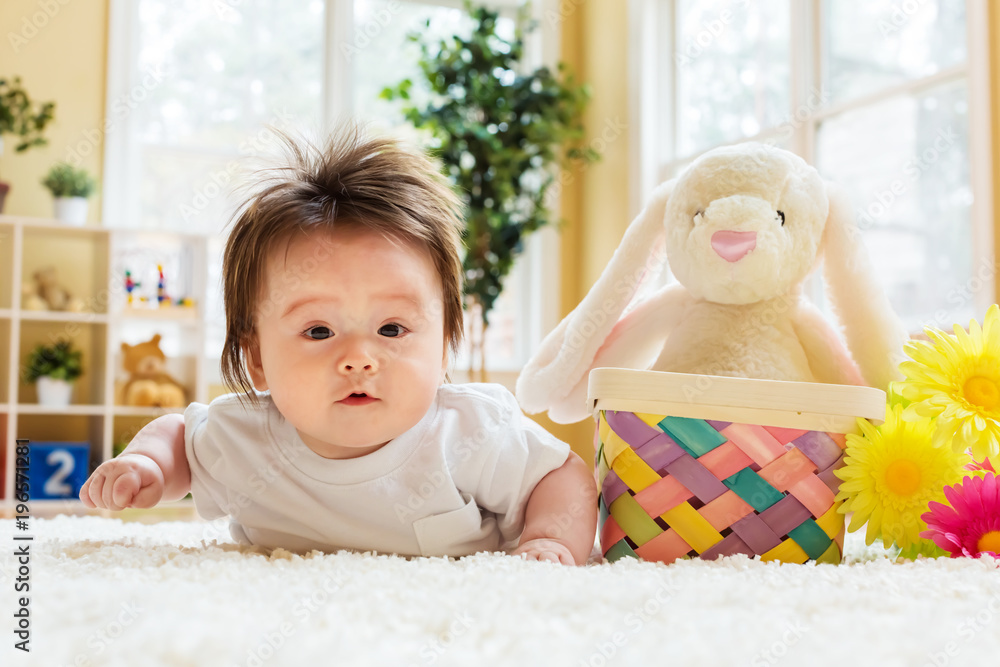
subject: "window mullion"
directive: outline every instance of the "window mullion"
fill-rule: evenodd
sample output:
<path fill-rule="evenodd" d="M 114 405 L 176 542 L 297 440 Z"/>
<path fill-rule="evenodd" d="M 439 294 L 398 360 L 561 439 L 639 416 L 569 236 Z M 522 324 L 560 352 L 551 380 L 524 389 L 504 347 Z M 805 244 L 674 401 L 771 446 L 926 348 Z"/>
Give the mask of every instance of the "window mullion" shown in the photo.
<path fill-rule="evenodd" d="M 967 77 L 969 72 L 969 66 L 966 62 L 937 72 L 922 78 L 909 80 L 893 86 L 884 88 L 875 92 L 828 106 L 816 114 L 818 122 L 853 110 L 873 106 L 883 101 L 904 95 L 917 96 L 923 91 L 935 88 L 949 82 L 960 80 Z"/>
<path fill-rule="evenodd" d="M 525 243 L 523 252 L 516 260 L 508 280 L 515 279 L 520 298 L 516 300 L 517 325 L 514 348 L 515 366 L 519 370 L 519 364 L 525 362 L 541 342 L 545 334 L 555 328 L 559 322 L 560 240 L 554 230 L 543 228 L 531 234 Z M 544 16 L 553 16 L 556 11 L 555 0 L 536 0 L 531 6 L 531 17 L 539 26 L 528 36 L 525 53 L 525 65 L 529 71 L 544 65 L 555 72 L 559 61 L 560 22 L 543 20 Z M 561 217 L 560 204 L 557 196 L 549 206 L 553 220 Z M 560 188 L 558 180 L 551 188 Z M 531 286 L 543 286 L 536 290 Z"/>
<path fill-rule="evenodd" d="M 677 59 L 671 58 L 669 67 L 670 75 L 666 91 L 667 98 L 663 100 L 670 112 L 667 127 L 668 135 L 668 154 L 676 158 L 680 139 L 679 106 Z M 664 34 L 668 35 L 669 54 L 678 54 L 680 50 L 680 10 L 678 0 L 667 0 L 668 12 L 663 18 L 664 23 L 660 26 L 665 29 Z"/>
<path fill-rule="evenodd" d="M 657 80 L 663 62 L 673 67 L 673 62 L 664 59 L 670 48 L 660 46 L 656 38 L 661 34 L 659 24 L 664 11 L 659 0 L 629 0 L 629 34 L 634 37 L 629 40 L 628 53 L 629 87 L 629 110 L 628 125 L 630 160 L 630 168 L 635 177 L 630 179 L 629 203 L 631 216 L 637 214 L 660 181 L 657 169 L 663 150 L 664 135 L 668 133 L 668 120 L 674 115 L 664 103 L 662 87 L 648 84 Z"/>
<path fill-rule="evenodd" d="M 325 9 L 324 48 L 322 94 L 322 121 L 327 127 L 332 127 L 337 123 L 351 116 L 353 111 L 353 71 L 346 52 L 339 46 L 353 43 L 354 28 L 354 0 L 326 0 Z"/>
<path fill-rule="evenodd" d="M 988 0 L 971 0 L 966 4 L 967 64 L 967 80 L 970 145 L 970 185 L 974 195 L 970 213 L 972 228 L 973 251 L 972 256 L 973 265 L 972 280 L 981 280 L 982 288 L 973 292 L 975 312 L 982 313 L 996 300 L 996 258 L 994 254 L 995 215 L 994 208 L 992 149 L 994 139 L 992 135 L 990 88 L 990 57 L 989 48 L 990 28 Z"/>
<path fill-rule="evenodd" d="M 137 113 L 127 113 L 120 117 L 115 116 L 122 101 L 135 86 L 138 67 L 138 44 L 134 37 L 138 32 L 139 17 L 137 4 L 125 0 L 112 0 L 109 10 L 107 95 L 104 146 L 104 192 L 140 192 L 137 176 L 140 172 L 141 142 L 129 140 L 137 135 Z M 140 227 L 138 197 L 116 197 L 104 196 L 102 200 L 102 220 L 104 225 L 119 227 Z"/>
<path fill-rule="evenodd" d="M 814 162 L 815 154 L 813 143 L 812 117 L 819 110 L 814 107 L 817 99 L 822 100 L 822 94 L 818 97 L 814 94 L 817 88 L 814 76 L 815 64 L 815 55 L 811 47 L 815 42 L 815 17 L 817 13 L 817 1 L 803 2 L 799 0 L 789 0 L 790 32 L 789 66 L 790 76 L 789 122 L 792 130 L 791 149 L 810 163 Z"/>
<path fill-rule="evenodd" d="M 793 111 L 793 116 L 797 121 L 793 138 L 793 150 L 810 164 L 816 165 L 818 160 L 817 135 L 822 111 L 828 97 L 823 85 L 823 57 L 822 0 L 811 0 L 804 2 L 789 0 L 791 4 L 792 28 L 792 48 L 790 54 L 794 63 L 798 63 L 798 88 L 800 96 L 795 103 L 804 111 L 802 121 Z M 821 308 L 826 309 L 826 295 L 820 274 L 815 272 L 804 282 L 804 291 L 812 302 Z"/>
<path fill-rule="evenodd" d="M 487 6 L 486 7 L 495 10 L 500 10 L 503 15 L 513 15 L 524 0 L 486 0 L 475 4 Z M 434 7 L 447 7 L 457 9 L 464 9 L 464 4 L 465 0 L 405 0 L 410 3 L 426 5 Z M 509 10 L 515 10 L 510 13 Z"/>

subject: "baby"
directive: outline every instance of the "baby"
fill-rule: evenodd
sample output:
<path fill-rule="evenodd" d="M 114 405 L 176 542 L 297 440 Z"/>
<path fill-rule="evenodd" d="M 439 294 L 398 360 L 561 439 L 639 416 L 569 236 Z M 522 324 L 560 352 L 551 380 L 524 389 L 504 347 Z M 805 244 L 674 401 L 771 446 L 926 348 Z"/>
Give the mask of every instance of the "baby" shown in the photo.
<path fill-rule="evenodd" d="M 224 380 L 241 391 L 158 418 L 142 429 L 120 456 L 97 467 L 79 494 L 86 506 L 112 509 L 145 508 L 192 493 L 199 514 L 208 519 L 229 516 L 232 535 L 240 542 L 299 551 L 349 549 L 422 556 L 458 556 L 506 548 L 531 559 L 581 565 L 591 552 L 596 531 L 597 491 L 591 469 L 562 442 L 522 415 L 511 393 L 493 384 L 449 384 L 444 380 L 450 351 L 457 348 L 463 332 L 460 203 L 429 160 L 387 139 L 368 139 L 353 129 L 332 137 L 325 151 L 285 138 L 291 158 L 239 211 L 226 246 L 223 273 L 227 334 L 222 363 Z"/>

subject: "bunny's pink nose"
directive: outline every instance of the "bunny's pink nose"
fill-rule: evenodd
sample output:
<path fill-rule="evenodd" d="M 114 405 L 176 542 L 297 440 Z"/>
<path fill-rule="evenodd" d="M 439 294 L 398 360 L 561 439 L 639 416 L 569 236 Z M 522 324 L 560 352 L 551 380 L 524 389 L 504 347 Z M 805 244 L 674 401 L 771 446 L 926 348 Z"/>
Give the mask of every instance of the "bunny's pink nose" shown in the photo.
<path fill-rule="evenodd" d="M 756 232 L 720 231 L 712 235 L 711 244 L 716 253 L 728 262 L 735 262 L 739 260 L 755 248 L 756 244 Z"/>

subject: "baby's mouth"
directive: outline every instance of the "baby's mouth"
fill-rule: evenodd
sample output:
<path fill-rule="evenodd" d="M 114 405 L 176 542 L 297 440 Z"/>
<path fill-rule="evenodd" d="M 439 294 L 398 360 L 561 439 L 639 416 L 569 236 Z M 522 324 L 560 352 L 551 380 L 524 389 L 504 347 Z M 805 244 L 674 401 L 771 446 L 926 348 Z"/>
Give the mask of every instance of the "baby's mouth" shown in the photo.
<path fill-rule="evenodd" d="M 357 392 L 351 394 L 338 402 L 351 406 L 358 406 L 367 405 L 378 400 L 377 398 L 370 396 L 366 393 L 362 392 Z"/>

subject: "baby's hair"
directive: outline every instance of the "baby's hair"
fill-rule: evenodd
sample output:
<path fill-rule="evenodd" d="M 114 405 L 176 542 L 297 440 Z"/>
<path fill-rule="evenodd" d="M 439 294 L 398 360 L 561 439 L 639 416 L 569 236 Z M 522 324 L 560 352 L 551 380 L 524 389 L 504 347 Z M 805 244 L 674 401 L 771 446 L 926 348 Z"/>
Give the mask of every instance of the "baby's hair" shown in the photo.
<path fill-rule="evenodd" d="M 264 182 L 237 210 L 224 253 L 222 274 L 226 320 L 226 338 L 221 364 L 222 377 L 229 386 L 253 399 L 257 398 L 245 364 L 248 348 L 256 344 L 255 321 L 263 295 L 268 255 L 277 244 L 298 234 L 337 228 L 367 229 L 391 238 L 426 248 L 442 281 L 444 332 L 451 349 L 456 352 L 463 336 L 461 237 L 463 227 L 460 201 L 431 160 L 390 137 L 367 137 L 359 126 L 349 125 L 334 132 L 322 146 L 278 132 L 285 158 L 279 166 L 264 170 Z"/>

